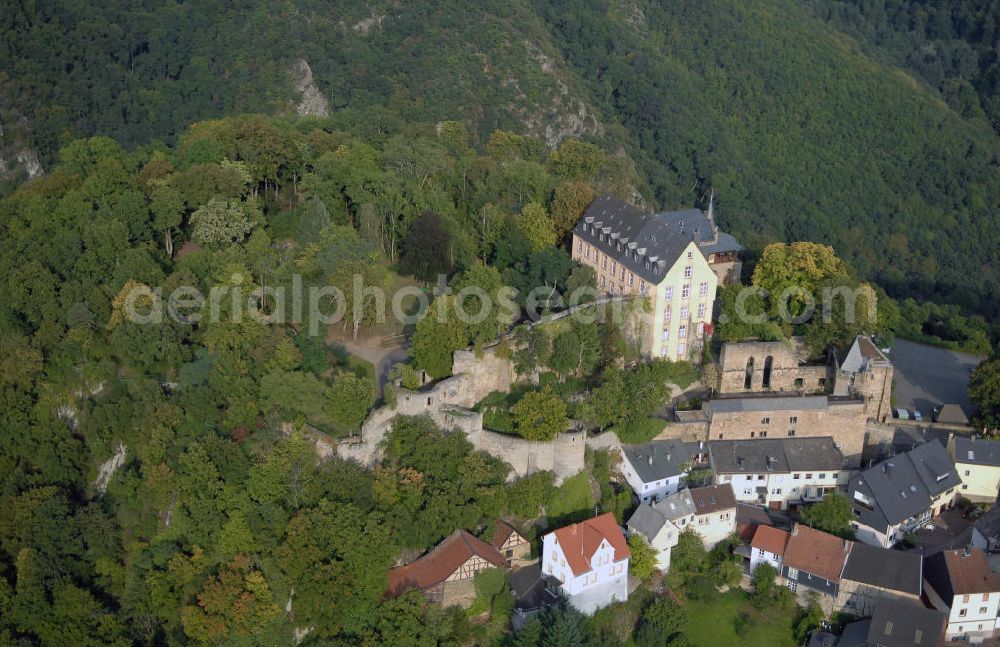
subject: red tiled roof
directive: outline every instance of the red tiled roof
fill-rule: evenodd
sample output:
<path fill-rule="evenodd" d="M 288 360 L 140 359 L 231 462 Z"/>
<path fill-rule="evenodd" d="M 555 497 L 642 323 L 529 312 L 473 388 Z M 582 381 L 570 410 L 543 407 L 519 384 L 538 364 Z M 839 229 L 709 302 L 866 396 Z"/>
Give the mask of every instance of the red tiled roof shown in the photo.
<path fill-rule="evenodd" d="M 788 532 L 783 530 L 768 526 L 758 526 L 751 542 L 751 546 L 779 556 L 783 556 L 790 536 Z"/>
<path fill-rule="evenodd" d="M 954 594 L 968 594 L 1000 591 L 1000 579 L 990 568 L 981 549 L 975 548 L 942 551 Z"/>
<path fill-rule="evenodd" d="M 501 549 L 506 541 L 513 533 L 523 537 L 520 532 L 509 523 L 501 519 L 502 520 L 497 520 L 495 529 L 491 539 L 490 544 L 497 549 Z"/>
<path fill-rule="evenodd" d="M 853 542 L 796 523 L 786 545 L 783 561 L 786 566 L 818 576 L 835 583 L 839 582 Z"/>
<path fill-rule="evenodd" d="M 463 530 L 456 530 L 425 556 L 407 565 L 391 569 L 388 574 L 388 594 L 394 596 L 399 595 L 410 588 L 426 589 L 444 581 L 475 554 L 496 567 L 504 567 L 506 562 L 502 555 L 493 547 Z"/>
<path fill-rule="evenodd" d="M 575 576 L 591 571 L 590 560 L 605 539 L 615 551 L 614 558 L 616 562 L 630 557 L 630 551 L 623 534 L 612 513 L 606 513 L 579 523 L 557 529 L 554 533 L 567 562 Z"/>

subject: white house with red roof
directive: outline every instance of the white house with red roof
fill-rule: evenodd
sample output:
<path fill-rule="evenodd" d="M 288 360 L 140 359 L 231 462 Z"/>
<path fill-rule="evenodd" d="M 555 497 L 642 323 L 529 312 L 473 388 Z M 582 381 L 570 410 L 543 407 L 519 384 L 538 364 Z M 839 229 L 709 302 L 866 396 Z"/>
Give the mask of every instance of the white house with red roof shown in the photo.
<path fill-rule="evenodd" d="M 769 526 L 758 526 L 750 544 L 750 567 L 751 573 L 760 563 L 768 563 L 780 573 L 782 569 L 783 557 L 791 534 L 787 531 Z"/>
<path fill-rule="evenodd" d="M 625 601 L 628 596 L 628 568 L 630 551 L 621 529 L 610 512 L 554 531 L 543 537 L 542 570 L 544 575 L 553 577 L 560 582 L 560 588 L 574 607 L 584 613 L 589 614 L 616 601 Z"/>

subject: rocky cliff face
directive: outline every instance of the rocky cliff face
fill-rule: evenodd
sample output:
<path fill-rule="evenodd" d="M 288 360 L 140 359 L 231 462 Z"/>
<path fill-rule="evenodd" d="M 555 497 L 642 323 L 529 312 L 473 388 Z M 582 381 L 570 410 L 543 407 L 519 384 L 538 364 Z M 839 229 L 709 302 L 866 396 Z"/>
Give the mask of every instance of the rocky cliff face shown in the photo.
<path fill-rule="evenodd" d="M 25 133 L 29 130 L 27 120 L 22 119 L 17 122 L 15 127 L 0 125 L 0 180 L 14 180 L 24 177 L 31 179 L 43 174 L 43 170 L 37 151 L 25 145 L 19 143 L 18 133 Z"/>
<path fill-rule="evenodd" d="M 291 73 L 295 90 L 301 97 L 294 107 L 299 116 L 316 116 L 325 117 L 329 115 L 330 109 L 328 101 L 315 85 L 312 71 L 307 61 L 299 59 L 292 63 Z"/>

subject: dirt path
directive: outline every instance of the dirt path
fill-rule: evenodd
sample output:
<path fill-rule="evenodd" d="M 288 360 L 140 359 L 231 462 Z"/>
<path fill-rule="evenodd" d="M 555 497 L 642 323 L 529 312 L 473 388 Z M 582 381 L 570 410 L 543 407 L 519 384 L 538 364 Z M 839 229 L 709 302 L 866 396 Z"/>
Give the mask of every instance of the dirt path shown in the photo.
<path fill-rule="evenodd" d="M 350 354 L 369 362 L 374 366 L 378 390 L 381 396 L 382 388 L 388 380 L 388 373 L 396 363 L 403 362 L 409 357 L 405 347 L 401 345 L 381 347 L 381 336 L 360 337 L 356 340 L 352 339 L 349 333 L 345 335 L 341 324 L 333 324 L 328 330 L 326 338 L 327 343 L 334 343 L 342 345 Z"/>

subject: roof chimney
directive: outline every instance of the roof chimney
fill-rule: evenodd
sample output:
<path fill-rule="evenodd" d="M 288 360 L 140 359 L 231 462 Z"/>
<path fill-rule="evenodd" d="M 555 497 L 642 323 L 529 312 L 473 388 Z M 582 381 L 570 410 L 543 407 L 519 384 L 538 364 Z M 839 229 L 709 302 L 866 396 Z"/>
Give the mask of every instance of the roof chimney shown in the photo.
<path fill-rule="evenodd" d="M 651 452 L 650 454 L 647 458 L 647 463 L 650 465 L 652 465 L 653 461 L 653 456 Z"/>

